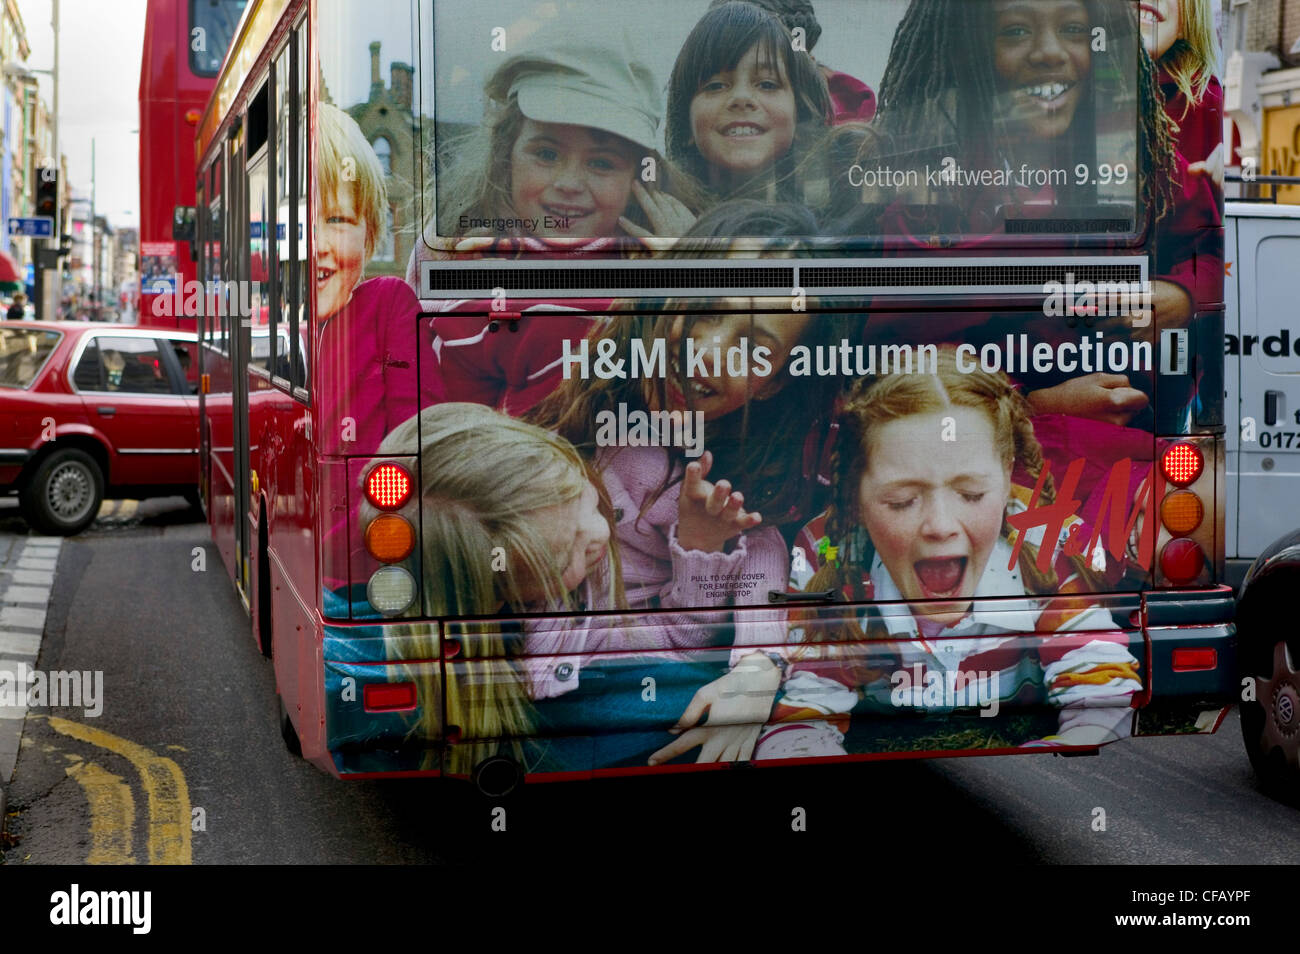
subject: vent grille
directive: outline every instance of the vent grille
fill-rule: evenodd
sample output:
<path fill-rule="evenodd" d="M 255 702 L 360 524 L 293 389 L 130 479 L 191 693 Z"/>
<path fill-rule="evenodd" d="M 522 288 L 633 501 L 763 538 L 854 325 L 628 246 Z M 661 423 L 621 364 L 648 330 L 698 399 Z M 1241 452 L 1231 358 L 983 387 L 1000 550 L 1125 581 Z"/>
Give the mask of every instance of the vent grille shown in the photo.
<path fill-rule="evenodd" d="M 520 262 L 508 266 L 495 262 L 458 263 L 424 262 L 421 269 L 421 298 L 490 298 L 498 288 L 511 298 L 607 298 L 647 296 L 688 298 L 787 295 L 800 288 L 808 295 L 883 295 L 918 296 L 1041 295 L 1048 282 L 1137 283 L 1148 279 L 1146 257 L 1132 255 L 1043 259 L 950 257 L 835 261 L 815 260 L 803 264 L 773 265 L 767 263 L 647 261 L 631 265 L 624 262 L 584 262 L 569 268 L 554 262 Z"/>
<path fill-rule="evenodd" d="M 903 267 L 836 267 L 806 266 L 798 271 L 803 286 L 810 294 L 816 289 L 899 287 L 927 288 L 937 286 L 1032 286 L 1040 291 L 1043 285 L 1051 281 L 1067 282 L 1067 273 L 1074 275 L 1074 282 L 1125 282 L 1140 281 L 1143 277 L 1139 264 L 1071 265 L 1053 263 L 1044 265 L 938 265 Z"/>
<path fill-rule="evenodd" d="M 790 267 L 739 268 L 735 267 L 649 267 L 645 265 L 608 268 L 579 267 L 538 269 L 475 269 L 448 267 L 434 269 L 424 288 L 441 296 L 447 292 L 467 290 L 488 294 L 497 287 L 513 293 L 523 290 L 571 291 L 582 290 L 634 290 L 652 292 L 667 290 L 708 289 L 735 287 L 778 289 L 783 293 L 794 286 L 794 269 Z"/>

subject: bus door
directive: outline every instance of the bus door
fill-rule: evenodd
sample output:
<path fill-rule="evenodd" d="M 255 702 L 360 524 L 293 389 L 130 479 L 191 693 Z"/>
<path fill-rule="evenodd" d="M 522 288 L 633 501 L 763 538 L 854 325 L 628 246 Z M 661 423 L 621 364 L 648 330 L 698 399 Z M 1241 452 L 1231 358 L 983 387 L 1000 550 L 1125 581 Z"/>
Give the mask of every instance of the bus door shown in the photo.
<path fill-rule="evenodd" d="M 250 330 L 248 316 L 242 310 L 243 292 L 232 291 L 232 309 L 231 348 L 234 467 L 234 518 L 236 583 L 246 598 L 249 591 L 248 538 L 249 486 L 248 422 L 247 417 L 248 395 L 247 365 L 250 351 Z M 244 235 L 244 223 L 248 222 L 248 180 L 246 174 L 246 125 L 231 138 L 227 245 L 230 252 L 230 267 L 227 278 L 235 281 L 234 289 L 242 289 L 249 280 L 248 245 Z"/>
<path fill-rule="evenodd" d="M 1300 519 L 1300 510 L 1294 503 L 1300 484 L 1300 317 L 1294 305 L 1300 289 L 1294 265 L 1300 258 L 1300 217 L 1276 207 L 1236 216 L 1235 292 L 1239 318 L 1235 356 L 1231 338 L 1228 342 L 1228 364 L 1238 364 L 1238 435 L 1240 443 L 1236 538 L 1228 541 L 1229 551 L 1246 558 L 1258 555 L 1277 535 L 1282 526 L 1293 527 Z"/>

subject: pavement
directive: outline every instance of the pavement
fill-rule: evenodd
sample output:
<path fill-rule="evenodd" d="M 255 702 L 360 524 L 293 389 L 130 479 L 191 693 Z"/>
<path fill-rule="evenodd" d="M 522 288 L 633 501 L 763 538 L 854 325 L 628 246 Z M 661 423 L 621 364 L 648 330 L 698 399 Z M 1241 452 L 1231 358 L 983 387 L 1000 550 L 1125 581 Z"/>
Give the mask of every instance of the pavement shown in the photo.
<path fill-rule="evenodd" d="M 0 830 L 4 823 L 5 792 L 13 776 L 27 713 L 25 676 L 36 667 L 62 538 L 0 532 Z"/>

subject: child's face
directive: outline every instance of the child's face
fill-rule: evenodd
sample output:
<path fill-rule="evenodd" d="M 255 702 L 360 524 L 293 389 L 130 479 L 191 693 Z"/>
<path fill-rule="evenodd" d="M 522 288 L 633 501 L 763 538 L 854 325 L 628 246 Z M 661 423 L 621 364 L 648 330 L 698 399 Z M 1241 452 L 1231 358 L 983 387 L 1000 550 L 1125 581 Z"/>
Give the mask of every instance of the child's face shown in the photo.
<path fill-rule="evenodd" d="M 620 235 L 618 220 L 629 203 L 636 164 L 634 146 L 625 140 L 584 126 L 536 122 L 526 118 L 511 153 L 511 194 L 514 211 L 521 217 L 537 220 L 536 236 L 546 238 L 587 238 Z"/>
<path fill-rule="evenodd" d="M 669 410 L 687 410 L 686 391 L 691 392 L 691 409 L 703 412 L 705 420 L 715 420 L 742 408 L 748 399 L 764 399 L 777 393 L 785 379 L 783 368 L 810 321 L 809 314 L 748 314 L 754 303 L 748 298 L 722 299 L 721 307 L 740 312 L 699 316 L 690 329 L 694 353 L 707 352 L 705 360 L 688 369 L 681 367 L 681 348 L 685 325 L 684 317 L 676 317 L 669 328 L 668 349 L 671 371 L 666 382 Z M 749 374 L 732 376 L 727 370 L 727 349 L 740 345 L 742 337 L 747 339 L 743 349 L 751 355 L 756 347 L 767 347 L 772 371 L 764 377 L 754 373 L 754 361 L 748 361 Z M 715 368 L 714 353 L 720 356 Z"/>
<path fill-rule="evenodd" d="M 1158 61 L 1169 50 L 1179 37 L 1181 32 L 1181 13 L 1179 0 L 1145 0 L 1139 6 L 1141 29 L 1143 42 L 1151 58 Z"/>
<path fill-rule="evenodd" d="M 1091 66 L 1091 31 L 1087 8 L 1081 0 L 997 0 L 994 7 L 995 17 L 994 65 L 1008 118 L 1035 139 L 1052 139 L 1066 133 L 1086 89 Z"/>
<path fill-rule="evenodd" d="M 956 608 L 932 601 L 972 598 L 999 535 L 1010 489 L 1010 472 L 997 457 L 992 423 L 986 414 L 971 408 L 957 407 L 938 412 L 913 415 L 873 427 L 868 441 L 868 467 L 860 480 L 858 492 L 859 517 L 890 575 L 914 611 L 948 625 L 959 620 L 970 606 L 967 602 Z M 956 440 L 944 441 L 945 418 L 951 417 Z"/>
<path fill-rule="evenodd" d="M 701 155 L 713 167 L 732 174 L 749 175 L 764 170 L 789 151 L 793 143 L 797 119 L 796 98 L 780 55 L 768 59 L 756 43 L 739 61 L 734 69 L 715 74 L 705 81 L 690 103 L 690 119 L 693 139 Z"/>
<path fill-rule="evenodd" d="M 355 287 L 361 279 L 366 260 L 365 240 L 366 224 L 356 209 L 353 189 L 343 188 L 340 194 L 323 198 L 319 221 L 315 232 L 316 254 L 316 280 L 318 316 L 322 318 L 335 314 L 348 302 Z"/>
<path fill-rule="evenodd" d="M 595 486 L 588 480 L 581 495 L 568 503 L 541 508 L 526 514 L 523 518 L 533 521 L 548 544 L 551 552 L 557 555 L 563 569 L 561 580 L 566 591 L 573 591 L 597 568 L 608 552 L 609 524 L 599 510 L 599 497 Z M 545 587 L 538 581 L 524 581 L 522 597 L 526 602 L 535 602 L 545 597 Z"/>

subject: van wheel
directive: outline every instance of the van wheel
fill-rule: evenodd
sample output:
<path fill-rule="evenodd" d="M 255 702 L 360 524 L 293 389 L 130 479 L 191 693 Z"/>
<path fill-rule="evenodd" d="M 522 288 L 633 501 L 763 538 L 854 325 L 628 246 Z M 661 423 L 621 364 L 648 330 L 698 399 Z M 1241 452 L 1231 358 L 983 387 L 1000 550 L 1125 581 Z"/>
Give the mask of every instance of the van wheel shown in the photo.
<path fill-rule="evenodd" d="M 1278 800 L 1293 804 L 1300 804 L 1300 676 L 1291 651 L 1285 639 L 1278 639 L 1273 647 L 1270 676 L 1256 680 L 1256 701 L 1241 703 L 1240 718 L 1244 740 L 1248 755 L 1263 789 Z"/>
<path fill-rule="evenodd" d="M 98 463 L 85 451 L 65 447 L 54 451 L 44 458 L 20 492 L 20 503 L 24 517 L 32 527 L 43 533 L 58 535 L 74 535 L 86 529 L 96 518 L 103 499 L 104 479 Z"/>
<path fill-rule="evenodd" d="M 291 719 L 281 696 L 277 695 L 280 729 L 281 735 L 287 749 L 292 756 L 302 757 L 301 743 Z"/>

